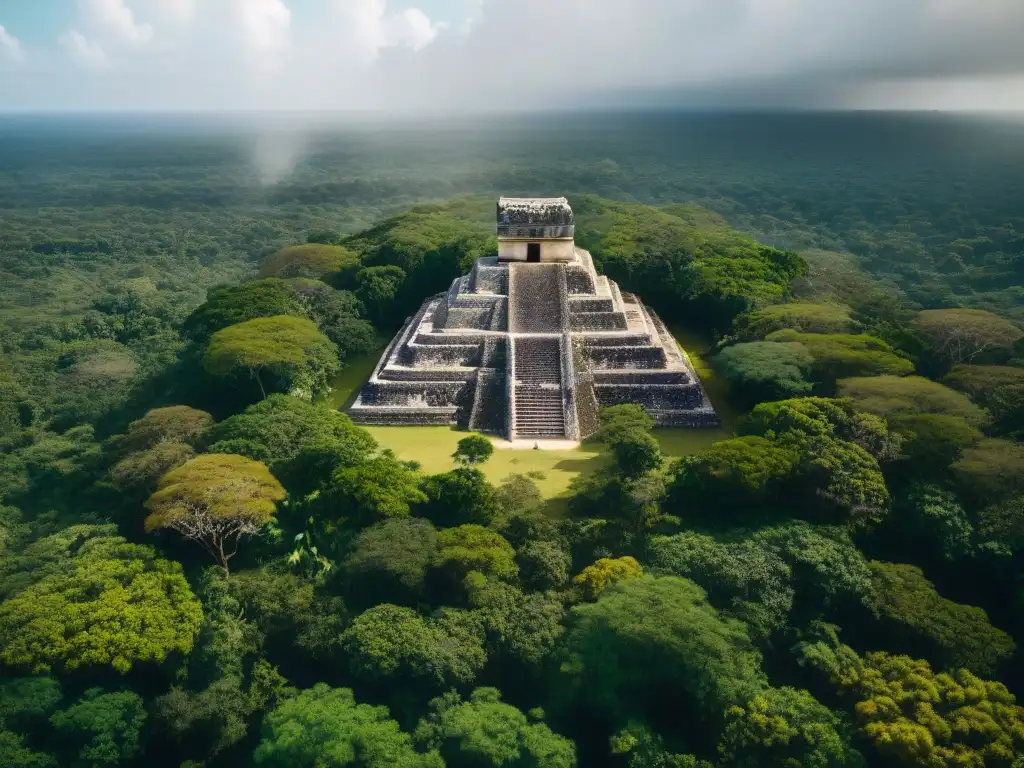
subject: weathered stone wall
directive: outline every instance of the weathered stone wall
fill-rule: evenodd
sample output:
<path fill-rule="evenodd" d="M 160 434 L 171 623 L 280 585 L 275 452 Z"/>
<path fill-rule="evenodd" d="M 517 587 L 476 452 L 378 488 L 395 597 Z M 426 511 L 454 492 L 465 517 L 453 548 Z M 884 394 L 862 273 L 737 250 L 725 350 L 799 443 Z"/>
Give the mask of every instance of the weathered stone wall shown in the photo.
<path fill-rule="evenodd" d="M 571 315 L 572 330 L 577 332 L 598 331 L 609 331 L 626 330 L 628 326 L 625 315 L 620 312 L 577 312 Z"/>
<path fill-rule="evenodd" d="M 602 407 L 629 403 L 640 404 L 647 410 L 655 410 L 692 409 L 700 406 L 704 396 L 697 385 L 689 385 L 684 387 L 646 384 L 634 384 L 632 385 L 595 385 L 596 396 Z"/>
<path fill-rule="evenodd" d="M 467 389 L 472 389 L 472 383 L 463 381 L 447 381 L 413 382 L 379 380 L 369 382 L 363 387 L 359 399 L 360 405 L 365 406 L 432 407 L 452 406 L 458 404 L 460 398 Z"/>
<path fill-rule="evenodd" d="M 472 367 L 479 366 L 481 362 L 482 344 L 465 345 L 461 344 L 443 345 L 428 345 L 408 344 L 402 353 L 401 360 L 404 365 L 411 367 L 417 366 L 435 368 L 441 368 L 453 366 Z"/>
<path fill-rule="evenodd" d="M 480 369 L 469 428 L 474 431 L 505 436 L 508 432 L 507 415 L 507 406 L 508 394 L 506 390 L 506 370 Z"/>
<path fill-rule="evenodd" d="M 574 247 L 572 239 L 542 239 L 538 236 L 532 240 L 499 240 L 499 246 L 498 257 L 500 262 L 526 262 L 528 258 L 528 246 L 529 242 L 540 243 L 540 263 L 563 263 L 573 261 L 575 257 Z"/>
<path fill-rule="evenodd" d="M 663 348 L 659 347 L 597 347 L 591 348 L 589 354 L 595 368 L 600 369 L 608 368 L 613 369 L 642 369 L 665 368 L 665 354 Z"/>

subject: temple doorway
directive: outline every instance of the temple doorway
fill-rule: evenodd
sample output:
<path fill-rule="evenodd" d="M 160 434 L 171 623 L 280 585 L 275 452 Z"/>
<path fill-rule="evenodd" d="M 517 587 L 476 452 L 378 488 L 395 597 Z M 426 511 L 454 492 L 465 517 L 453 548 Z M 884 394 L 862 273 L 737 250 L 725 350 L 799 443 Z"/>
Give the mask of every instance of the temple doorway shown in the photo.
<path fill-rule="evenodd" d="M 540 262 L 540 257 L 541 247 L 540 243 L 527 243 L 527 262 L 534 263 Z"/>

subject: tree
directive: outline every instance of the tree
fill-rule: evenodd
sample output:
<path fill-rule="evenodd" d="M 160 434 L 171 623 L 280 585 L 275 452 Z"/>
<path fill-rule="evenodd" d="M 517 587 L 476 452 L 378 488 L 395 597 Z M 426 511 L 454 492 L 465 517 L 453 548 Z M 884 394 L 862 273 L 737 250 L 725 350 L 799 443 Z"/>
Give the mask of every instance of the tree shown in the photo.
<path fill-rule="evenodd" d="M 992 365 L 956 365 L 943 379 L 943 383 L 958 391 L 965 393 L 976 403 L 988 410 L 992 416 L 994 433 L 1001 435 L 1020 436 L 1024 431 L 1024 368 Z"/>
<path fill-rule="evenodd" d="M 687 711 L 695 735 L 710 726 L 710 733 L 717 733 L 726 707 L 748 701 L 766 686 L 758 655 L 742 622 L 721 617 L 710 605 L 703 590 L 686 579 L 646 576 L 619 582 L 605 590 L 598 601 L 573 607 L 562 647 L 560 674 L 551 682 L 558 706 L 589 712 L 607 722 L 622 723 L 667 711 Z"/>
<path fill-rule="evenodd" d="M 1024 708 L 1017 706 L 1013 696 L 1002 683 L 981 679 L 963 668 L 938 674 L 925 661 L 879 652 L 859 656 L 849 647 L 839 643 L 834 633 L 828 633 L 824 639 L 796 646 L 801 663 L 822 675 L 843 695 L 856 715 L 860 733 L 874 746 L 882 757 L 896 764 L 922 768 L 967 766 L 1009 766 L 1024 748 Z"/>
<path fill-rule="evenodd" d="M 421 720 L 415 731 L 415 738 L 421 745 L 439 753 L 449 768 L 576 768 L 575 746 L 571 741 L 554 733 L 543 722 L 532 722 L 518 709 L 501 701 L 501 692 L 495 688 L 477 688 L 465 702 L 455 692 L 432 700 L 430 714 Z"/>
<path fill-rule="evenodd" d="M 827 334 L 803 333 L 793 330 L 783 330 L 770 333 L 766 340 L 770 342 L 798 343 L 805 347 L 814 359 L 816 375 L 826 387 L 832 388 L 838 379 L 859 376 L 903 376 L 914 372 L 913 363 L 896 353 L 888 343 L 868 334 Z"/>
<path fill-rule="evenodd" d="M 473 523 L 487 525 L 499 514 L 499 502 L 496 490 L 487 480 L 484 474 L 476 467 L 460 467 L 450 472 L 429 476 L 422 481 L 422 489 L 428 500 L 420 513 L 442 527 Z"/>
<path fill-rule="evenodd" d="M 184 464 L 196 455 L 191 446 L 181 443 L 164 442 L 148 449 L 130 454 L 110 468 L 110 478 L 117 487 L 130 493 L 138 493 L 149 494 L 154 490 L 159 478 L 171 470 Z"/>
<path fill-rule="evenodd" d="M 776 330 L 791 329 L 805 333 L 826 334 L 846 334 L 856 332 L 858 324 L 851 316 L 850 307 L 840 304 L 796 301 L 779 304 L 769 305 L 737 317 L 735 325 L 736 333 L 742 341 L 760 340 Z"/>
<path fill-rule="evenodd" d="M 977 309 L 956 308 L 922 311 L 912 320 L 912 327 L 927 340 L 933 351 L 951 364 L 968 363 L 980 357 L 1002 362 L 1009 356 L 1014 344 L 1024 336 L 1024 331 L 1010 321 L 984 310 Z"/>
<path fill-rule="evenodd" d="M 720 542 L 707 535 L 687 531 L 668 537 L 655 537 L 650 543 L 651 566 L 657 572 L 691 579 L 707 592 L 710 602 L 728 614 L 747 622 L 754 637 L 761 641 L 787 625 L 794 597 L 790 568 L 775 550 L 756 541 L 746 540 Z"/>
<path fill-rule="evenodd" d="M 206 302 L 196 309 L 185 321 L 182 327 L 183 335 L 203 346 L 217 332 L 228 327 L 254 319 L 286 315 L 302 317 L 303 311 L 293 291 L 284 280 L 277 279 L 266 279 L 246 282 L 233 286 L 210 289 Z"/>
<path fill-rule="evenodd" d="M 386 707 L 357 703 L 351 690 L 346 688 L 333 689 L 322 682 L 312 688 L 302 691 L 296 697 L 284 700 L 265 716 L 262 728 L 262 740 L 252 756 L 256 765 L 271 768 L 340 768 L 345 765 L 354 768 L 444 768 L 444 763 L 436 753 L 421 754 L 415 751 L 411 737 L 400 729 L 399 724 L 391 718 Z"/>
<path fill-rule="evenodd" d="M 358 465 L 370 457 L 377 447 L 377 443 L 367 431 L 354 425 L 349 417 L 337 410 L 286 395 L 272 394 L 265 399 L 248 407 L 243 413 L 232 416 L 211 427 L 204 436 L 212 453 L 238 453 L 267 464 L 289 489 L 302 493 L 326 483 L 338 469 Z"/>
<path fill-rule="evenodd" d="M 322 499 L 325 509 L 338 509 L 349 520 L 359 524 L 369 521 L 375 522 L 383 518 L 409 516 L 411 505 L 425 503 L 428 499 L 419 486 L 419 476 L 392 454 L 387 452 L 360 464 L 338 470 L 323 492 Z"/>
<path fill-rule="evenodd" d="M 163 443 L 182 444 L 195 448 L 202 448 L 202 439 L 206 430 L 213 425 L 214 419 L 209 413 L 182 405 L 173 405 L 149 410 L 144 416 L 130 424 L 125 434 L 110 439 L 110 446 L 115 452 L 123 454 L 141 452 L 155 447 Z"/>
<path fill-rule="evenodd" d="M 293 278 L 330 279 L 332 274 L 346 267 L 352 267 L 359 264 L 358 255 L 345 248 L 330 244 L 311 243 L 283 248 L 267 258 L 257 274 L 261 278 Z"/>
<path fill-rule="evenodd" d="M 25 745 L 24 738 L 21 734 L 0 730 L 0 763 L 8 768 L 56 768 L 57 764 L 56 760 L 52 755 L 36 751 Z"/>
<path fill-rule="evenodd" d="M 57 707 L 62 698 L 60 683 L 52 677 L 34 676 L 10 679 L 0 684 L 0 728 L 30 732 L 39 732 L 41 725 Z"/>
<path fill-rule="evenodd" d="M 634 557 L 628 556 L 617 558 L 600 558 L 594 563 L 586 567 L 574 578 L 574 582 L 581 590 L 586 599 L 595 600 L 610 586 L 622 580 L 640 578 L 643 574 L 643 569 Z"/>
<path fill-rule="evenodd" d="M 74 765 L 91 766 L 115 765 L 133 759 L 141 750 L 140 735 L 147 716 L 142 698 L 130 691 L 105 693 L 101 688 L 88 689 L 74 705 L 53 715 L 50 720 L 60 736 L 61 746 L 75 753 Z"/>
<path fill-rule="evenodd" d="M 502 670 L 507 679 L 525 681 L 529 685 L 540 681 L 545 661 L 563 632 L 562 620 L 566 611 L 561 596 L 551 593 L 538 593 L 526 594 L 514 585 L 485 577 L 478 573 L 471 573 L 466 580 L 468 602 L 473 610 L 471 614 L 482 622 L 489 661 L 494 667 Z"/>
<path fill-rule="evenodd" d="M 859 409 L 888 419 L 905 415 L 929 413 L 958 417 L 974 427 L 984 426 L 988 419 L 988 414 L 980 407 L 974 404 L 964 395 L 940 384 L 918 376 L 899 377 L 891 376 L 875 376 L 864 378 L 850 378 L 840 381 L 838 387 L 840 396 L 852 399 L 855 406 Z"/>
<path fill-rule="evenodd" d="M 306 317 L 314 322 L 325 336 L 338 346 L 342 359 L 371 352 L 378 348 L 378 334 L 372 325 L 362 317 L 366 309 L 352 291 L 334 289 L 319 280 L 293 279 L 288 282 L 294 291 Z"/>
<path fill-rule="evenodd" d="M 527 588 L 539 590 L 556 589 L 562 586 L 568 578 L 571 564 L 571 557 L 556 541 L 546 540 L 530 540 L 517 549 L 516 559 L 519 566 L 521 580 Z"/>
<path fill-rule="evenodd" d="M 797 342 L 784 343 L 780 342 L 755 341 L 728 346 L 714 357 L 714 365 L 730 383 L 745 402 L 754 403 L 766 400 L 775 400 L 810 394 L 812 387 L 811 375 L 815 360 L 805 346 Z"/>
<path fill-rule="evenodd" d="M 964 449 L 961 459 L 953 464 L 953 473 L 962 497 L 979 507 L 994 504 L 1008 498 L 1024 495 L 1024 445 L 1003 439 L 984 439 L 977 446 Z"/>
<path fill-rule="evenodd" d="M 786 687 L 767 689 L 743 705 L 730 707 L 726 712 L 726 724 L 719 747 L 724 766 L 739 768 L 789 768 L 793 766 L 806 766 L 816 768 L 860 768 L 866 764 L 861 754 L 850 746 L 848 728 L 841 718 L 820 703 L 807 691 Z"/>
<path fill-rule="evenodd" d="M 457 527 L 444 529 L 438 533 L 438 548 L 433 565 L 456 583 L 460 582 L 469 572 L 474 571 L 497 578 L 514 578 L 518 572 L 518 567 L 515 562 L 515 552 L 512 547 L 500 534 L 478 525 L 462 525 Z"/>
<path fill-rule="evenodd" d="M 890 647 L 911 649 L 945 668 L 966 668 L 977 674 L 993 674 L 1012 654 L 1016 646 L 1010 636 L 991 625 L 984 610 L 978 607 L 959 604 L 943 598 L 918 568 L 910 565 L 875 562 L 870 563 L 874 588 L 867 602 L 875 617 L 886 625 L 890 635 Z"/>
<path fill-rule="evenodd" d="M 73 526 L 34 543 L 23 556 L 10 562 L 14 573 L 25 575 L 5 584 L 8 599 L 0 605 L 0 660 L 13 667 L 45 672 L 54 669 L 74 670 L 89 666 L 108 664 L 125 674 L 138 662 L 163 661 L 169 654 L 189 652 L 202 620 L 202 610 L 182 573 L 181 565 L 158 558 L 150 547 L 131 544 L 113 534 L 112 527 Z"/>
<path fill-rule="evenodd" d="M 353 598 L 360 599 L 367 604 L 386 602 L 402 604 L 415 604 L 421 598 L 425 583 L 425 576 L 436 555 L 437 547 L 437 533 L 430 521 L 420 518 L 398 518 L 384 520 L 361 531 L 353 541 L 351 550 L 344 562 L 344 570 L 351 583 Z"/>
<path fill-rule="evenodd" d="M 396 265 L 363 267 L 355 275 L 356 288 L 355 292 L 366 308 L 369 316 L 378 327 L 387 327 L 397 325 L 393 310 L 401 288 L 406 278 L 406 272 Z"/>
<path fill-rule="evenodd" d="M 237 552 L 241 539 L 256 534 L 273 519 L 277 502 L 285 497 L 285 491 L 264 464 L 240 456 L 227 454 L 204 454 L 163 476 L 156 491 L 145 504 L 150 513 L 144 522 L 148 532 L 168 528 L 200 544 L 228 573 L 230 560 Z"/>
<path fill-rule="evenodd" d="M 686 510 L 709 504 L 717 508 L 737 510 L 739 505 L 751 502 L 766 502 L 775 497 L 784 482 L 790 479 L 800 458 L 799 451 L 758 436 L 745 436 L 715 443 L 706 452 L 683 458 L 674 465 L 674 476 L 669 487 L 669 501 L 674 509 Z"/>
<path fill-rule="evenodd" d="M 266 385 L 285 391 L 302 391 L 311 397 L 328 390 L 330 378 L 339 368 L 337 347 L 319 332 L 315 324 L 303 318 L 278 315 L 250 320 L 217 331 L 211 338 L 203 360 L 204 367 L 209 374 L 224 378 L 236 377 L 243 372 L 258 382 L 263 398 L 267 396 Z M 263 376 L 269 377 L 265 386 Z"/>
<path fill-rule="evenodd" d="M 486 462 L 493 455 L 494 447 L 490 440 L 481 435 L 471 435 L 458 441 L 456 450 L 452 456 L 456 463 L 470 466 Z"/>
<path fill-rule="evenodd" d="M 388 604 L 379 604 L 357 616 L 342 635 L 342 645 L 348 657 L 350 672 L 358 678 L 370 682 L 379 682 L 391 690 L 396 684 L 404 686 L 422 686 L 432 690 L 471 682 L 486 662 L 481 625 L 468 613 L 445 608 L 436 617 L 425 619 L 412 609 Z"/>

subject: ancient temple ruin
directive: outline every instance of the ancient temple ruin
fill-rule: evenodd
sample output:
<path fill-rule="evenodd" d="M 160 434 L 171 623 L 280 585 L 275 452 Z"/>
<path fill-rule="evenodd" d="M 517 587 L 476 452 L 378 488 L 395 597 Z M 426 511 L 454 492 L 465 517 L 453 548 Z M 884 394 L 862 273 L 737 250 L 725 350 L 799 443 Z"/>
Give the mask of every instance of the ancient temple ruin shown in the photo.
<path fill-rule="evenodd" d="M 515 440 L 580 440 L 596 431 L 598 407 L 624 403 L 640 403 L 659 426 L 707 427 L 719 423 L 690 363 L 655 313 L 595 270 L 590 253 L 574 245 L 574 218 L 566 198 L 501 198 L 497 205 L 499 254 L 478 259 L 469 274 L 456 278 L 447 292 L 429 297 L 394 338 L 348 413 L 356 423 L 386 425 L 457 425 Z"/>

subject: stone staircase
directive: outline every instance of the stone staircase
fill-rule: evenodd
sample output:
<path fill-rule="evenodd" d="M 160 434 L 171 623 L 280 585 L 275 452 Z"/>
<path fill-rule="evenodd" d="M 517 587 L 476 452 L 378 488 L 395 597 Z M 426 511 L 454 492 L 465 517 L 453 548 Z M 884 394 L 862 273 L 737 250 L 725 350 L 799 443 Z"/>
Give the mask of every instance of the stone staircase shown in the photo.
<path fill-rule="evenodd" d="M 560 340 L 556 337 L 518 337 L 515 342 L 515 366 L 516 370 L 514 435 L 517 439 L 541 438 L 550 439 L 565 439 L 565 421 L 563 411 L 560 346 Z"/>

